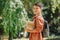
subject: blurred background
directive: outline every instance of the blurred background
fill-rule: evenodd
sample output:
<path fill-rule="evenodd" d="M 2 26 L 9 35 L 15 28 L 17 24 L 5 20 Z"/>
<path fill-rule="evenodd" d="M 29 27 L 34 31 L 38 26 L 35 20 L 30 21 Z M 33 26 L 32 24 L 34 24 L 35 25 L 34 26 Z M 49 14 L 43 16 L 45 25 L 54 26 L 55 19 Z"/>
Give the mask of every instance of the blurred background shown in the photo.
<path fill-rule="evenodd" d="M 33 4 L 36 2 L 42 2 L 43 4 L 43 9 L 42 14 L 46 22 L 45 25 L 44 32 L 42 34 L 44 39 L 45 37 L 45 40 L 60 40 L 60 0 L 0 0 L 0 40 L 16 40 L 20 39 L 18 40 L 22 39 L 20 40 L 26 40 L 24 39 L 28 40 L 29 38 L 29 33 L 25 31 L 25 27 L 26 23 L 25 20 L 27 19 L 32 21 L 32 17 L 34 16 L 33 11 Z M 18 38 L 18 39 L 17 39 L 17 38 Z"/>

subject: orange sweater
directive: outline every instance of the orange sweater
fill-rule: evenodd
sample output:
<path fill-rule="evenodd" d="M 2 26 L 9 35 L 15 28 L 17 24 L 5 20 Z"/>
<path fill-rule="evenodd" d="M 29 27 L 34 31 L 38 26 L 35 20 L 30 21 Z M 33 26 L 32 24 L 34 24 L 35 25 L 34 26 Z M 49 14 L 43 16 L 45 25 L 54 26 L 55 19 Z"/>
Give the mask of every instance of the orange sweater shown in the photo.
<path fill-rule="evenodd" d="M 38 15 L 39 16 L 35 16 L 33 20 L 35 25 L 35 29 L 33 30 L 27 29 L 28 32 L 30 32 L 30 38 L 28 39 L 33 40 L 43 40 L 42 37 L 42 32 L 44 24 L 44 20 L 43 17 Z"/>

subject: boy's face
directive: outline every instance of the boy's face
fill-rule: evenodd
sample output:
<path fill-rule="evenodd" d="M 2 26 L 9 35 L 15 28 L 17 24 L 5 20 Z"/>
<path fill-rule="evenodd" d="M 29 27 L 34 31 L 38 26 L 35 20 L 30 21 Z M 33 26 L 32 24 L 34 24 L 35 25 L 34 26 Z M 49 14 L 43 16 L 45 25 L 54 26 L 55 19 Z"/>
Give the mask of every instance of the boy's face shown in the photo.
<path fill-rule="evenodd" d="M 38 14 L 41 13 L 41 8 L 38 6 L 34 5 L 33 8 L 34 14 Z"/>

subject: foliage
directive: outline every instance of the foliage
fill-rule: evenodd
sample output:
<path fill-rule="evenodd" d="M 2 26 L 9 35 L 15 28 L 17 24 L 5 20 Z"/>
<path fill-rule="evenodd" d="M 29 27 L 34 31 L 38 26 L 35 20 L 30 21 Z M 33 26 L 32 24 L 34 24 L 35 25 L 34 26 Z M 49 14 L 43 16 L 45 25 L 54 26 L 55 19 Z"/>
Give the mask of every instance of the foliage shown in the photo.
<path fill-rule="evenodd" d="M 2 15 L 5 4 L 5 0 L 0 0 L 0 17 Z"/>
<path fill-rule="evenodd" d="M 25 21 L 23 21 L 27 18 L 27 14 L 24 7 L 23 6 L 22 2 L 20 0 L 16 1 L 18 0 L 7 0 L 5 4 L 3 16 L 3 23 L 2 23 L 4 26 L 4 30 L 5 34 L 9 34 L 10 31 L 13 36 L 15 36 L 18 32 L 19 31 L 23 30 L 20 28 L 25 27 Z"/>

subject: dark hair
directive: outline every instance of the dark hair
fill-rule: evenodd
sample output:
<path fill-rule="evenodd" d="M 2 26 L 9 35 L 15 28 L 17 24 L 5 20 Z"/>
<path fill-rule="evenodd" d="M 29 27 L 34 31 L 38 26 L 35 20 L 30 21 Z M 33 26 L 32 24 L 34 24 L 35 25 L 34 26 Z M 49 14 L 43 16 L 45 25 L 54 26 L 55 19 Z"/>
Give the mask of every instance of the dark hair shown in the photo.
<path fill-rule="evenodd" d="M 38 7 L 43 8 L 43 4 L 41 2 L 37 2 L 33 5 L 40 6 Z"/>

